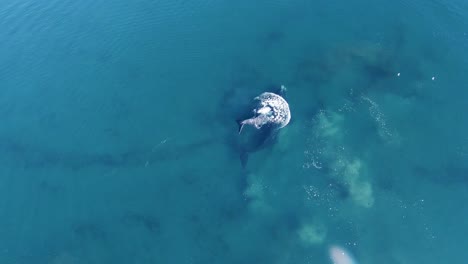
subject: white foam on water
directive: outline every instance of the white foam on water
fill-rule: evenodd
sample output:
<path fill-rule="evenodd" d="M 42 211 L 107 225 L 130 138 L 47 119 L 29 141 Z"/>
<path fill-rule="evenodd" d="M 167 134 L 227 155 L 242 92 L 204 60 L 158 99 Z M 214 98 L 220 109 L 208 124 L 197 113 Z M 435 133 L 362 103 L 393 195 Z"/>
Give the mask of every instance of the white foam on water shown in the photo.
<path fill-rule="evenodd" d="M 378 126 L 378 130 L 379 136 L 389 142 L 392 141 L 395 137 L 394 133 L 389 129 L 384 115 L 379 106 L 376 102 L 365 96 L 360 96 L 364 103 L 365 102 L 369 104 L 369 113 L 371 116 L 375 121 Z"/>

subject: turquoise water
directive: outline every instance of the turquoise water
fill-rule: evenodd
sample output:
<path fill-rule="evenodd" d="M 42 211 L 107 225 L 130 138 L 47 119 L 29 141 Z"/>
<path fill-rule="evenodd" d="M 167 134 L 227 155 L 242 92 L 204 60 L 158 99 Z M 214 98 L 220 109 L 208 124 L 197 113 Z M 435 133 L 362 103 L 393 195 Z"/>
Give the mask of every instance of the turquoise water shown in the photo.
<path fill-rule="evenodd" d="M 4 0 L 0 5 L 0 186 L 0 263 L 74 264 L 83 263 L 332 263 L 327 252 L 333 244 L 347 249 L 358 264 L 387 263 L 465 263 L 468 258 L 468 123 L 466 118 L 468 51 L 468 5 L 465 1 L 419 0 L 385 1 L 254 1 L 103 1 L 62 1 Z M 236 119 L 250 99 L 273 86 L 286 85 L 293 120 L 268 145 L 254 146 L 237 134 Z M 240 146 L 251 147 L 246 167 L 240 165 Z"/>

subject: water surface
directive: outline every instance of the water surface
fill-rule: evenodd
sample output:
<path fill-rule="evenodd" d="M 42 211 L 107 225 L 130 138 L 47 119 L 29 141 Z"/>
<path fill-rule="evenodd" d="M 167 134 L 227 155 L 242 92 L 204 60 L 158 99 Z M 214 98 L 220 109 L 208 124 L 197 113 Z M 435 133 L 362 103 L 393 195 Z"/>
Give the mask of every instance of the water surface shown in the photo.
<path fill-rule="evenodd" d="M 468 64 L 468 5 L 463 1 L 420 0 L 382 1 L 255 1 L 105 1 L 63 1 L 5 0 L 0 5 L 0 120 L 0 263 L 329 263 L 328 248 L 334 244 L 349 250 L 358 263 L 465 263 L 467 258 L 468 179 L 468 123 L 464 114 L 468 100 L 465 75 Z M 249 155 L 246 168 L 241 167 L 236 119 L 248 99 L 273 86 L 286 85 L 293 119 L 272 144 Z"/>

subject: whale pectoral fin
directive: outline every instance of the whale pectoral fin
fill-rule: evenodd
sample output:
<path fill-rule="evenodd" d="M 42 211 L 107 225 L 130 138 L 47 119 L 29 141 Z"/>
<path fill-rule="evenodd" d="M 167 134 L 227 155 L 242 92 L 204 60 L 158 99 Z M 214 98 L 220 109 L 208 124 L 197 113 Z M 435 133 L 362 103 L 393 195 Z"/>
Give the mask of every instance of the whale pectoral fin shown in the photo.
<path fill-rule="evenodd" d="M 238 120 L 236 121 L 238 125 L 238 133 L 240 134 L 245 123 L 244 124 L 243 120 Z"/>

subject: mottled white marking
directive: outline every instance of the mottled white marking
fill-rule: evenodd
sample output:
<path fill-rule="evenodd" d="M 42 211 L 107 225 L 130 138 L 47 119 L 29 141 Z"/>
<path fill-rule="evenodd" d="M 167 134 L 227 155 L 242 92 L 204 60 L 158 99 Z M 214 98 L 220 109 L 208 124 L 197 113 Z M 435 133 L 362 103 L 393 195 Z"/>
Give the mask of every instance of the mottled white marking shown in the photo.
<path fill-rule="evenodd" d="M 286 102 L 284 98 L 278 95 L 273 93 L 266 92 L 255 98 L 255 99 L 260 101 L 259 104 L 263 107 L 260 109 L 266 108 L 270 108 L 272 111 L 272 113 L 268 113 L 269 115 L 269 122 L 274 124 L 281 128 L 285 127 L 289 122 L 291 117 L 288 103 Z M 257 114 L 263 114 L 257 111 Z"/>
<path fill-rule="evenodd" d="M 254 117 L 244 120 L 240 122 L 239 133 L 241 132 L 244 125 L 251 125 L 259 129 L 264 125 L 268 125 L 278 129 L 285 127 L 290 121 L 291 116 L 289 106 L 285 99 L 279 95 L 269 92 L 265 92 L 254 98 L 255 100 L 259 101 L 255 110 L 254 111 Z M 282 90 L 286 89 L 283 85 Z"/>
<path fill-rule="evenodd" d="M 266 114 L 270 112 L 271 110 L 271 108 L 269 107 L 264 107 L 260 109 L 256 112 L 259 114 Z"/>

